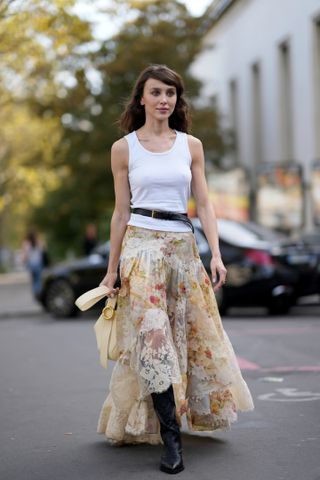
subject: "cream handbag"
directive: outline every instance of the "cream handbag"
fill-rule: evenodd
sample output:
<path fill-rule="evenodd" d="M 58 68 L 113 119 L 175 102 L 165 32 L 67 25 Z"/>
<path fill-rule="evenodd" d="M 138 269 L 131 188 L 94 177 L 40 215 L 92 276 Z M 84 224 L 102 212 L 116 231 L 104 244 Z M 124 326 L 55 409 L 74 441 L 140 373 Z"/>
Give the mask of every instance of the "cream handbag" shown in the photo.
<path fill-rule="evenodd" d="M 115 309 L 117 301 L 117 296 L 106 299 L 105 306 L 102 311 L 100 316 L 94 325 L 94 330 L 96 335 L 97 347 L 100 354 L 100 362 L 103 367 L 107 369 L 108 359 L 116 361 L 119 357 L 119 352 L 117 347 L 116 334 L 116 313 Z M 76 305 L 80 310 L 85 311 L 95 304 L 104 297 L 108 295 L 109 289 L 105 286 L 102 285 L 86 292 L 77 298 L 75 302 Z"/>

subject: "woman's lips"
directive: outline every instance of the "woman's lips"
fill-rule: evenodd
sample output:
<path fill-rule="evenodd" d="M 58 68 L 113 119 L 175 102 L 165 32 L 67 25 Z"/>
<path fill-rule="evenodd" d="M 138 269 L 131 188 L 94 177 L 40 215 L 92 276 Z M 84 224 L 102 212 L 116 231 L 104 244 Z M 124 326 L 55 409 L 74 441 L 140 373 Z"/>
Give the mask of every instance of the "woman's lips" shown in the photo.
<path fill-rule="evenodd" d="M 163 113 L 164 113 L 169 111 L 169 109 L 165 108 L 160 109 L 162 108 L 158 109 L 157 110 Z"/>

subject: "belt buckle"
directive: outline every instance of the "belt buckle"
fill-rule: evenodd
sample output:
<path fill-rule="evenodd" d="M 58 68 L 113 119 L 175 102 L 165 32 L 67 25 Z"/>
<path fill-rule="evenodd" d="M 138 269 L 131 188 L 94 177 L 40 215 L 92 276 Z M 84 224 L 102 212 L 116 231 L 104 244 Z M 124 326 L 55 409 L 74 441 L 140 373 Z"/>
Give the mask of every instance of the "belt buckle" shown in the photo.
<path fill-rule="evenodd" d="M 151 217 L 154 218 L 154 216 L 155 210 L 150 211 L 152 212 L 152 213 Z"/>

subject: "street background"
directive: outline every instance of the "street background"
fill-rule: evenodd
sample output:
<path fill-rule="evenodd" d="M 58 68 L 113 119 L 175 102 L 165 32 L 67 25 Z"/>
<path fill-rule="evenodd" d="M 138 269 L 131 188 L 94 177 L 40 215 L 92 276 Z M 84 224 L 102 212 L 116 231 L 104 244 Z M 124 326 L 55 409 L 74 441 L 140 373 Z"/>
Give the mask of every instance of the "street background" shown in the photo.
<path fill-rule="evenodd" d="M 40 310 L 31 297 L 29 283 L 20 276 L 20 283 L 14 282 L 8 276 L 1 279 L 0 300 L 4 306 L 0 320 L 0 347 L 1 383 L 0 437 L 1 449 L 0 478 L 4 480 L 85 479 L 164 478 L 164 474 L 158 471 L 160 447 L 145 445 L 114 447 L 108 445 L 104 437 L 96 432 L 99 411 L 107 393 L 113 361 L 106 372 L 99 364 L 93 327 L 96 317 L 89 311 L 74 319 L 55 319 Z M 240 412 L 238 421 L 229 432 L 203 433 L 191 433 L 184 424 L 182 436 L 186 469 L 178 477 L 187 479 L 252 480 L 316 480 L 320 478 L 319 455 L 319 431 L 320 377 L 319 344 L 320 338 L 319 307 L 295 307 L 289 316 L 271 318 L 251 309 L 240 310 L 237 316 L 231 315 L 222 321 L 234 347 L 245 379 L 253 395 L 255 406 L 254 412 Z"/>
<path fill-rule="evenodd" d="M 255 411 L 241 414 L 230 432 L 190 433 L 184 424 L 183 437 L 185 469 L 178 478 L 208 480 L 320 480 L 320 352 L 320 232 L 320 0 L 297 2 L 290 0 L 178 0 L 0 0 L 0 455 L 0 480 L 85 480 L 165 478 L 158 470 L 161 447 L 148 445 L 112 447 L 96 431 L 99 412 L 107 394 L 113 363 L 106 371 L 100 366 L 93 327 L 97 314 L 90 311 L 73 318 L 54 318 L 33 298 L 41 293 L 40 276 L 44 267 L 53 267 L 54 286 L 43 293 L 49 310 L 75 307 L 71 282 L 62 280 L 58 264 L 83 258 L 87 268 L 69 271 L 68 278 L 94 287 L 102 270 L 88 279 L 98 262 L 106 268 L 106 256 L 88 254 L 109 240 L 110 222 L 114 207 L 114 191 L 110 157 L 111 146 L 122 134 L 116 125 L 137 75 L 149 64 L 165 64 L 177 71 L 183 78 L 192 115 L 192 134 L 203 141 L 209 195 L 219 219 L 233 222 L 225 253 L 232 252 L 227 283 L 249 303 L 256 299 L 256 285 L 264 299 L 295 284 L 282 270 L 301 275 L 300 284 L 316 297 L 315 304 L 294 306 L 288 315 L 268 315 L 263 308 L 232 308 L 222 319 L 255 402 Z M 279 243 L 266 249 L 265 237 L 233 229 L 249 220 L 272 231 L 287 234 L 287 250 Z M 197 215 L 194 199 L 190 198 L 187 211 L 191 218 Z M 28 263 L 31 249 L 39 258 Z M 34 281 L 31 288 L 30 274 L 33 267 Z M 272 288 L 268 280 L 277 278 Z"/>

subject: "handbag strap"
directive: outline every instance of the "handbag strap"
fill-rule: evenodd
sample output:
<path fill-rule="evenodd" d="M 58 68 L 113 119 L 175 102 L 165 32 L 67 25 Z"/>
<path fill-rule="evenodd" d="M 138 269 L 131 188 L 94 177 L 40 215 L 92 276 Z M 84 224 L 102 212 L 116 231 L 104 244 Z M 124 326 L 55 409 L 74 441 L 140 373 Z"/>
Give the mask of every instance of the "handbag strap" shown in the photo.
<path fill-rule="evenodd" d="M 103 285 L 97 287 L 86 292 L 77 298 L 75 302 L 76 306 L 82 311 L 84 311 L 88 309 L 98 302 L 99 301 L 106 296 L 107 296 L 110 291 L 111 290 L 107 287 Z M 112 301 L 115 297 L 115 301 L 117 299 L 116 296 L 112 297 Z M 111 301 L 111 296 L 110 299 Z"/>

